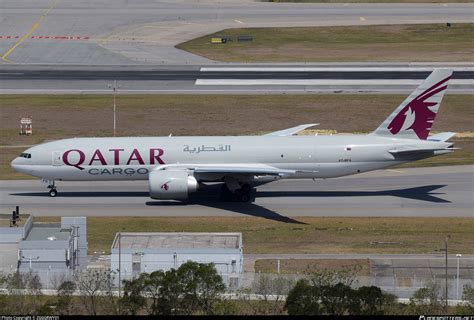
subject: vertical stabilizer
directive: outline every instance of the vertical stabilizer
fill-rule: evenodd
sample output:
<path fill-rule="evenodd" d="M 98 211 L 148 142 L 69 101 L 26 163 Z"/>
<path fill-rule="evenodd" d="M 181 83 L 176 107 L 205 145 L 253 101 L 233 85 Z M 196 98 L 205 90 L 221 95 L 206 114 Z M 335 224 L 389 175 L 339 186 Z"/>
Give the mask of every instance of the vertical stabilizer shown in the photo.
<path fill-rule="evenodd" d="M 448 69 L 435 69 L 419 86 L 416 90 L 413 91 L 377 129 L 372 134 L 402 138 L 420 139 L 426 140 L 428 136 L 445 92 L 452 74 L 452 70 Z"/>

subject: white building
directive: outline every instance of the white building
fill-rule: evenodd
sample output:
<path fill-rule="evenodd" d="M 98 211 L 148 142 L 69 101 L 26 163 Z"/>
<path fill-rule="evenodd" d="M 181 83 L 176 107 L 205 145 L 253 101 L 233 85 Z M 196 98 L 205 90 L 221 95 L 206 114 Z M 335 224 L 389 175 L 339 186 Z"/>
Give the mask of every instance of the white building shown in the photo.
<path fill-rule="evenodd" d="M 238 233 L 117 233 L 111 249 L 111 270 L 117 272 L 116 282 L 118 281 L 119 265 L 119 251 L 120 253 L 120 276 L 121 280 L 133 278 L 144 272 L 150 273 L 157 270 L 167 271 L 173 268 L 177 269 L 182 264 L 188 261 L 194 261 L 200 263 L 213 263 L 226 284 L 230 288 L 237 288 L 239 284 L 239 279 L 243 269 L 242 234 Z"/>

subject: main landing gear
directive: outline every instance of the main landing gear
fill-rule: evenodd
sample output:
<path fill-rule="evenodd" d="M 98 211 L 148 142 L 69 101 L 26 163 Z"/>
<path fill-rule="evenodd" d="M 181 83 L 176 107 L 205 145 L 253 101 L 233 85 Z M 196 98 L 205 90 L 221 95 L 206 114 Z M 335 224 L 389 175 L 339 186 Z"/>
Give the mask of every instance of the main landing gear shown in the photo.
<path fill-rule="evenodd" d="M 43 182 L 47 184 L 47 189 L 48 187 L 49 191 L 48 193 L 50 197 L 56 197 L 58 194 L 58 192 L 55 185 L 55 181 L 53 180 L 44 180 L 43 178 Z"/>
<path fill-rule="evenodd" d="M 253 188 L 248 184 L 246 184 L 242 185 L 239 189 L 235 189 L 233 193 L 226 184 L 223 184 L 221 190 L 220 198 L 222 201 L 231 202 L 242 202 L 246 203 L 251 201 L 251 199 Z"/>

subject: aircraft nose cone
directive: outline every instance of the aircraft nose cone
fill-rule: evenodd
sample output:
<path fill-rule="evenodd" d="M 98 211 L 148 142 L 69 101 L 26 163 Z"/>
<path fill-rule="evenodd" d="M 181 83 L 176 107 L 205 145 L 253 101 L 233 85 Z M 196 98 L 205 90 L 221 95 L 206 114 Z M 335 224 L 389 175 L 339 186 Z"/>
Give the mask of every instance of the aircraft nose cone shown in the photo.
<path fill-rule="evenodd" d="M 12 168 L 16 169 L 18 165 L 18 158 L 16 158 L 12 160 L 10 164 Z"/>

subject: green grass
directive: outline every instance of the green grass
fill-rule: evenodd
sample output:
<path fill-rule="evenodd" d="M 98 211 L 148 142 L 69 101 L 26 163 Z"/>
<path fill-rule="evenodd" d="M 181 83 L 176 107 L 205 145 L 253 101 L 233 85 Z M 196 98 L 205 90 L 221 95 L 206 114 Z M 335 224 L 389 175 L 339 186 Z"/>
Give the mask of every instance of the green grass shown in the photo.
<path fill-rule="evenodd" d="M 370 62 L 381 61 L 404 62 L 427 61 L 472 61 L 474 45 L 472 40 L 474 35 L 474 24 L 463 24 L 459 23 L 447 28 L 445 24 L 388 25 L 321 27 L 254 28 L 237 28 L 224 30 L 179 44 L 177 48 L 218 61 L 241 62 L 335 62 L 365 61 Z M 226 36 L 235 39 L 241 35 L 248 35 L 253 37 L 253 41 L 247 42 L 230 41 L 225 44 L 210 44 L 211 37 Z"/>
<path fill-rule="evenodd" d="M 100 252 L 109 252 L 115 233 L 119 231 L 126 232 L 243 232 L 244 253 L 401 253 L 406 254 L 431 253 L 442 247 L 444 239 L 447 234 L 451 235 L 450 250 L 466 254 L 474 254 L 474 218 L 370 218 L 364 217 L 350 218 L 328 217 L 306 217 L 294 218 L 307 225 L 297 225 L 274 221 L 262 218 L 243 217 L 87 217 L 89 253 Z M 388 242 L 399 242 L 402 244 L 388 245 L 371 245 L 373 241 Z M 36 217 L 34 221 L 56 221 L 58 218 Z"/>

